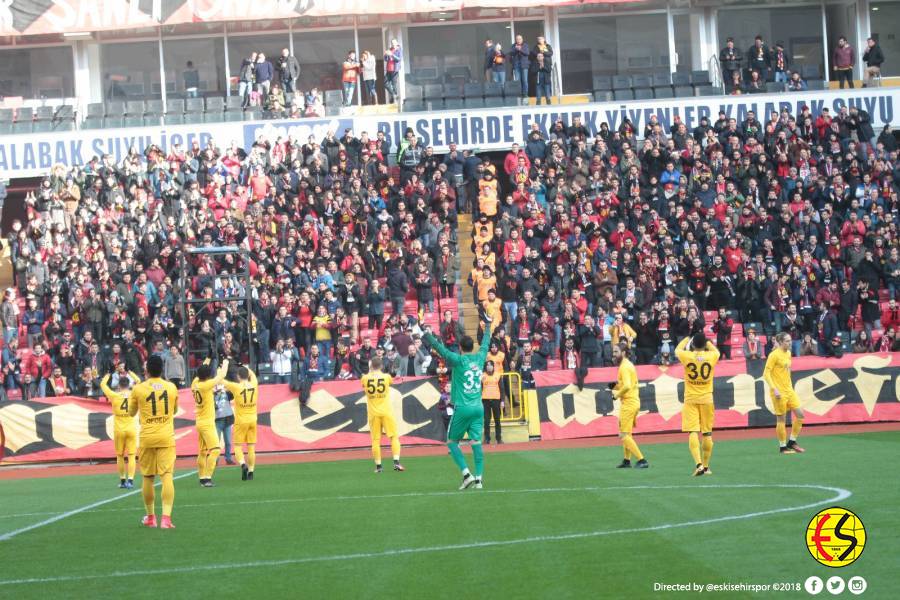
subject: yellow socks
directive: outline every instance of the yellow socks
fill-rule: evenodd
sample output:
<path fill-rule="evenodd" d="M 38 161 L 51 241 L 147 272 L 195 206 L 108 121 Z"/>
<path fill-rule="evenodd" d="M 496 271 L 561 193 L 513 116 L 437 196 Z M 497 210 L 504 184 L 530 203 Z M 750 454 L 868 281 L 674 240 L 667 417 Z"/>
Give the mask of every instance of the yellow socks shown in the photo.
<path fill-rule="evenodd" d="M 398 461 L 400 457 L 401 446 L 400 444 L 399 437 L 392 437 L 391 440 L 391 444 L 393 459 L 394 461 Z"/>
<path fill-rule="evenodd" d="M 116 460 L 117 468 L 120 479 L 126 479 L 126 465 L 124 456 L 117 455 Z"/>
<path fill-rule="evenodd" d="M 622 438 L 622 443 L 624 459 L 629 461 L 631 457 L 631 453 L 625 438 Z"/>
<path fill-rule="evenodd" d="M 776 435 L 779 442 L 779 445 L 783 447 L 786 446 L 787 439 L 786 426 L 784 421 L 778 421 L 776 424 Z"/>
<path fill-rule="evenodd" d="M 632 455 L 638 460 L 643 460 L 643 455 L 640 450 L 638 446 L 631 435 L 626 435 L 623 439 L 623 445 L 626 449 L 626 451 Z"/>
<path fill-rule="evenodd" d="M 702 465 L 707 468 L 708 468 L 713 448 L 713 440 L 711 435 L 704 435 L 702 441 Z"/>
<path fill-rule="evenodd" d="M 153 477 L 144 477 L 142 480 L 142 494 L 144 502 L 146 515 L 155 515 L 155 509 L 154 504 L 155 500 L 154 487 L 154 481 Z M 170 482 L 171 480 L 171 474 L 170 477 Z"/>
<path fill-rule="evenodd" d="M 802 419 L 794 418 L 792 422 L 790 439 L 796 441 L 799 435 L 803 425 Z"/>
<path fill-rule="evenodd" d="M 133 481 L 135 475 L 136 469 L 136 457 L 133 453 L 128 456 L 127 473 L 127 479 Z"/>
<path fill-rule="evenodd" d="M 372 442 L 372 453 L 374 461 L 376 465 L 380 465 L 382 461 L 381 452 L 381 437 L 379 434 L 377 437 L 373 437 Z"/>
<path fill-rule="evenodd" d="M 163 516 L 171 516 L 174 502 L 175 492 L 172 472 L 161 476 L 162 486 L 162 512 Z"/>
<path fill-rule="evenodd" d="M 695 465 L 702 464 L 700 447 L 700 443 L 697 432 L 691 432 L 689 435 L 689 447 L 691 455 L 693 458 Z"/>
<path fill-rule="evenodd" d="M 210 450 L 207 456 L 206 465 L 206 478 L 211 479 L 215 470 L 217 460 L 221 452 L 221 448 L 215 447 Z"/>
<path fill-rule="evenodd" d="M 249 472 L 253 473 L 255 466 L 255 444 L 248 444 L 247 463 Z"/>
<path fill-rule="evenodd" d="M 236 460 L 237 460 L 238 464 L 244 464 L 245 460 L 243 451 L 242 444 L 236 444 L 233 449 Z"/>

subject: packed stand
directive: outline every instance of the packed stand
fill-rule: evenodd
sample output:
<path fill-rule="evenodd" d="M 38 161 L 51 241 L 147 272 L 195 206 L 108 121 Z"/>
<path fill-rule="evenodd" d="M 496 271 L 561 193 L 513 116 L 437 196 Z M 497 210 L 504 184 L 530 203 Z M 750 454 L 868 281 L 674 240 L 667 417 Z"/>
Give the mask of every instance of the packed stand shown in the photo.
<path fill-rule="evenodd" d="M 690 131 L 678 118 L 668 128 L 653 120 L 640 132 L 627 120 L 615 131 L 604 124 L 593 139 L 577 118 L 572 123 L 556 122 L 547 135 L 534 125 L 522 147 L 514 146 L 501 165 L 483 164 L 476 170 L 473 243 L 476 265 L 463 267 L 475 302 L 492 318 L 493 343 L 504 358 L 504 367 L 521 372 L 527 382 L 530 371 L 552 368 L 572 369 L 611 365 L 611 347 L 623 341 L 633 348 L 639 364 L 670 364 L 678 340 L 701 331 L 716 341 L 725 358 L 766 358 L 774 332 L 789 331 L 795 355 L 840 356 L 845 352 L 897 351 L 900 313 L 896 303 L 900 274 L 898 250 L 897 144 L 889 126 L 876 137 L 868 112 L 854 108 L 814 116 L 806 106 L 800 115 L 772 113 L 761 121 L 752 113 L 741 123 L 721 112 L 713 123 L 706 119 Z"/>
<path fill-rule="evenodd" d="M 251 350 L 275 382 L 297 383 L 356 378 L 366 371 L 370 356 L 381 355 L 389 371 L 403 376 L 446 373 L 446 369 L 410 332 L 417 321 L 438 328 L 441 318 L 457 323 L 457 191 L 462 188 L 463 173 L 480 160 L 461 150 L 439 158 L 409 133 L 397 152 L 398 167 L 388 166 L 388 141 L 347 130 L 339 137 L 330 131 L 323 140 L 261 139 L 249 149 L 209 142 L 208 146 L 132 149 L 120 163 L 105 155 L 71 171 L 58 165 L 26 199 L 27 219 L 15 222 L 9 235 L 15 280 L 0 304 L 4 345 L 0 362 L 4 389 L 9 396 L 71 395 L 100 396 L 100 379 L 112 372 L 112 386 L 130 371 L 140 373 L 148 353 L 160 353 L 165 359 L 165 376 L 180 385 L 186 384 L 185 354 L 189 352 L 193 366 L 206 357 L 248 362 Z M 187 254 L 187 248 L 236 246 L 247 253 Z M 187 299 L 204 300 L 190 305 L 187 322 L 182 321 L 179 299 L 183 285 Z M 249 328 L 239 319 L 247 294 L 253 302 Z M 185 255 L 188 277 L 181 281 L 181 255 Z M 241 276 L 249 270 L 249 287 Z"/>

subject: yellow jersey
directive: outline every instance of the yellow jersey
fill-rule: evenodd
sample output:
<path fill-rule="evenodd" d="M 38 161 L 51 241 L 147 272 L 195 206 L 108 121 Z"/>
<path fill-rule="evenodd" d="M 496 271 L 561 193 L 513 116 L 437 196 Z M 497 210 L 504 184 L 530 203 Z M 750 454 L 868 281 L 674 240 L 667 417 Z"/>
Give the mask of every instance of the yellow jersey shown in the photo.
<path fill-rule="evenodd" d="M 235 422 L 240 424 L 245 423 L 254 423 L 257 421 L 258 383 L 257 379 L 253 371 L 248 369 L 249 373 L 249 379 L 245 381 L 239 382 L 224 381 L 225 388 L 233 397 Z"/>
<path fill-rule="evenodd" d="M 617 383 L 614 389 L 615 395 L 623 404 L 639 404 L 639 384 L 636 369 L 633 363 L 625 357 L 620 364 L 618 370 Z"/>
<path fill-rule="evenodd" d="M 129 412 L 129 401 L 130 391 L 123 393 L 115 391 L 107 385 L 111 376 L 112 375 L 108 374 L 101 380 L 100 386 L 102 391 L 110 403 L 114 417 L 114 431 L 119 432 L 130 430 L 135 428 L 135 419 Z M 140 377 L 129 371 L 129 375 L 136 384 L 141 382 Z"/>
<path fill-rule="evenodd" d="M 765 382 L 770 386 L 770 394 L 774 397 L 773 389 L 777 389 L 782 397 L 791 397 L 795 396 L 791 378 L 791 364 L 792 360 L 790 352 L 776 347 L 772 350 L 767 358 L 763 375 Z"/>
<path fill-rule="evenodd" d="M 703 350 L 688 350 L 687 347 L 692 338 L 687 336 L 676 346 L 675 355 L 684 367 L 684 404 L 713 404 L 714 368 L 720 357 L 720 352 L 709 340 Z"/>
<path fill-rule="evenodd" d="M 373 371 L 362 376 L 361 382 L 367 401 L 367 412 L 369 417 L 375 417 L 392 416 L 392 412 L 390 402 L 390 389 L 392 382 L 392 378 L 389 374 L 379 371 Z"/>
<path fill-rule="evenodd" d="M 213 378 L 201 381 L 195 377 L 190 385 L 195 403 L 195 419 L 198 426 L 215 424 L 215 412 L 214 389 L 217 385 L 223 383 L 227 370 L 228 364 L 226 360 L 216 372 Z"/>
<path fill-rule="evenodd" d="M 160 378 L 150 378 L 138 384 L 132 389 L 128 400 L 129 415 L 133 416 L 140 413 L 140 448 L 163 448 L 175 446 L 174 425 L 175 415 L 178 409 L 178 391 L 176 385 Z"/>

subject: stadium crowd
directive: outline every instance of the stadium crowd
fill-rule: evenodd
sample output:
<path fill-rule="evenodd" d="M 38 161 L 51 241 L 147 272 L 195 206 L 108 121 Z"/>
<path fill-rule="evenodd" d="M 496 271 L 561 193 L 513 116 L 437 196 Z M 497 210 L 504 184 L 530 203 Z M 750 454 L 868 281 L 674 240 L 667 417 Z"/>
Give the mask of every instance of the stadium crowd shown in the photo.
<path fill-rule="evenodd" d="M 147 353 L 163 353 L 167 377 L 183 386 L 186 331 L 199 343 L 190 354 L 247 361 L 250 347 L 282 383 L 360 377 L 372 355 L 382 356 L 389 371 L 401 375 L 439 374 L 446 383 L 446 366 L 409 333 L 414 322 L 431 321 L 449 347 L 456 347 L 464 331 L 456 319 L 457 280 L 467 279 L 480 310 L 493 316 L 492 363 L 521 372 L 527 385 L 533 370 L 610 365 L 612 345 L 624 339 L 634 346 L 639 363 L 668 363 L 677 340 L 700 330 L 710 331 L 729 358 L 735 329 L 744 326 L 740 355 L 764 358 L 773 332 L 790 331 L 797 354 L 838 355 L 845 351 L 897 350 L 900 314 L 894 301 L 900 280 L 897 234 L 897 144 L 889 127 L 876 137 L 868 113 L 853 107 L 837 113 L 752 115 L 740 123 L 724 114 L 689 131 L 677 118 L 667 127 L 653 120 L 640 132 L 627 120 L 615 131 L 604 125 L 593 138 L 577 119 L 542 132 L 537 126 L 500 163 L 456 147 L 440 157 L 408 131 L 395 153 L 385 136 L 330 132 L 323 140 L 261 139 L 251 148 L 209 146 L 133 149 L 119 163 L 104 155 L 79 168 L 55 167 L 26 201 L 27 217 L 9 232 L 16 287 L 6 290 L 0 309 L 4 344 L 0 362 L 5 391 L 18 390 L 25 397 L 53 393 L 98 396 L 100 377 L 138 372 Z M 475 265 L 460 265 L 456 220 L 460 211 L 473 212 Z M 237 246 L 247 252 L 185 257 L 191 276 L 182 283 L 178 264 L 186 247 Z M 253 298 L 249 338 L 237 318 L 244 295 Z M 177 302 L 182 284 L 187 298 L 199 299 L 183 323 Z M 249 269 L 249 290 L 238 274 Z"/>

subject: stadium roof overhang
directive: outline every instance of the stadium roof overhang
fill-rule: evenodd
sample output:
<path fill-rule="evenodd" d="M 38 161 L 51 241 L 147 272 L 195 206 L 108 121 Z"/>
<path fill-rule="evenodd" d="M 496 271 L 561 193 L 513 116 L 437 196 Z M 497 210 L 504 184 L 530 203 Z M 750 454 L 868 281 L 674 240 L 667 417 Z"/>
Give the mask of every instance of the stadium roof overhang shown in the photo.
<path fill-rule="evenodd" d="M 520 8 L 566 6 L 584 4 L 615 4 L 631 0 L 451 0 L 443 2 L 435 0 L 14 0 L 10 2 L 0 2 L 0 36 L 91 33 L 100 31 L 151 27 L 192 23 L 265 20 L 344 15 L 399 15 L 419 12 L 459 10 L 465 8 Z"/>

